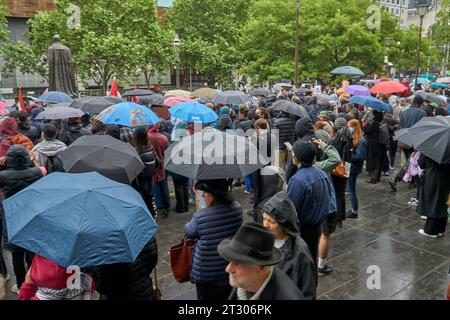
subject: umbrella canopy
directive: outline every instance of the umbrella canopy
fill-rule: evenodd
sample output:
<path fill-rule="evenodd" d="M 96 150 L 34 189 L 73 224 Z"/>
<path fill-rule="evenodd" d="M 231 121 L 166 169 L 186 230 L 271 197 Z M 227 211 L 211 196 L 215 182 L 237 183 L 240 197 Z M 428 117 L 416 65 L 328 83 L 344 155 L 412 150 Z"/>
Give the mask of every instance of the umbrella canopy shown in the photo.
<path fill-rule="evenodd" d="M 450 164 L 450 117 L 439 116 L 437 117 L 426 117 L 417 122 L 413 127 L 409 128 L 409 132 L 406 136 L 406 140 L 404 137 L 399 137 L 399 141 L 407 143 L 410 142 L 410 136 L 413 141 L 412 145 L 415 150 L 420 151 L 425 155 L 440 164 Z"/>
<path fill-rule="evenodd" d="M 169 97 L 164 100 L 164 104 L 170 107 L 172 107 L 179 103 L 184 102 L 195 102 L 191 99 L 186 97 Z"/>
<path fill-rule="evenodd" d="M 165 155 L 165 166 L 166 170 L 197 180 L 210 179 L 235 178 L 246 176 L 267 164 L 268 160 L 264 157 L 259 155 L 257 148 L 247 137 L 231 134 L 213 129 L 202 131 L 193 135 L 185 137 L 179 142 L 170 146 Z"/>
<path fill-rule="evenodd" d="M 354 96 L 349 99 L 349 102 L 369 107 L 378 111 L 382 111 L 392 113 L 392 106 L 380 100 L 370 96 Z"/>
<path fill-rule="evenodd" d="M 441 83 L 435 82 L 433 84 L 432 82 L 429 86 L 432 88 L 448 88 L 449 86 L 449 85 L 445 83 Z"/>
<path fill-rule="evenodd" d="M 50 91 L 48 92 L 43 94 L 36 99 L 38 100 L 47 103 L 51 103 L 55 104 L 60 103 L 70 103 L 73 101 L 71 97 L 65 93 L 57 91 Z"/>
<path fill-rule="evenodd" d="M 124 97 L 131 96 L 143 96 L 152 95 L 154 92 L 150 90 L 142 89 L 134 89 L 136 90 L 132 90 L 125 92 Z"/>
<path fill-rule="evenodd" d="M 358 85 L 351 85 L 344 88 L 345 93 L 346 92 L 349 93 L 354 96 L 371 96 L 370 89 L 364 86 Z"/>
<path fill-rule="evenodd" d="M 338 67 L 331 71 L 331 74 L 335 74 L 352 75 L 361 76 L 365 75 L 360 69 L 355 67 L 349 66 L 340 66 L 342 67 Z"/>
<path fill-rule="evenodd" d="M 437 95 L 430 93 L 429 93 L 422 91 L 418 91 L 414 94 L 420 96 L 425 100 L 431 102 L 433 102 L 437 104 L 441 107 L 446 108 L 447 106 L 447 102 L 443 99 Z"/>
<path fill-rule="evenodd" d="M 212 101 L 214 104 L 233 105 L 245 104 L 246 102 L 250 101 L 250 97 L 245 93 L 240 91 L 230 90 L 229 90 L 217 94 L 213 99 Z"/>
<path fill-rule="evenodd" d="M 211 109 L 202 104 L 194 102 L 182 102 L 173 107 L 169 109 L 170 114 L 174 117 L 188 122 L 207 123 L 211 123 L 217 121 L 218 117 L 216 113 Z"/>
<path fill-rule="evenodd" d="M 172 97 L 170 96 L 177 97 L 183 97 L 190 98 L 192 94 L 191 93 L 191 92 L 184 90 L 170 90 L 166 92 L 164 96 L 167 97 Z"/>
<path fill-rule="evenodd" d="M 112 124 L 126 126 L 130 127 L 146 125 L 153 125 L 161 121 L 159 117 L 146 107 L 132 102 L 125 102 L 116 104 L 109 107 L 100 113 L 96 118 L 98 120 L 106 124 Z"/>
<path fill-rule="evenodd" d="M 310 117 L 308 113 L 303 106 L 288 100 L 279 100 L 275 102 L 274 102 L 272 106 L 273 106 L 274 110 L 279 110 L 290 114 L 295 115 L 301 118 L 305 118 L 310 119 Z"/>
<path fill-rule="evenodd" d="M 202 99 L 211 99 L 216 95 L 218 91 L 215 89 L 204 87 L 205 88 L 200 88 L 196 90 L 193 91 L 191 95 L 193 97 L 198 97 Z"/>
<path fill-rule="evenodd" d="M 321 105 L 329 103 L 334 100 L 330 95 L 324 94 L 318 94 L 317 97 L 317 102 L 320 106 Z"/>
<path fill-rule="evenodd" d="M 413 147 L 414 142 L 414 138 L 410 133 L 408 128 L 404 129 L 401 129 L 395 132 L 395 134 L 399 141 L 400 145 L 409 149 L 412 149 Z"/>
<path fill-rule="evenodd" d="M 87 113 L 97 114 L 101 112 L 108 107 L 116 103 L 102 97 L 99 97 L 87 96 L 82 98 L 76 99 L 71 103 L 70 107 L 76 108 L 81 110 Z"/>
<path fill-rule="evenodd" d="M 298 93 L 309 93 L 313 91 L 312 89 L 303 87 L 301 87 L 295 90 Z"/>
<path fill-rule="evenodd" d="M 144 103 L 149 105 L 160 106 L 165 106 L 164 101 L 164 97 L 160 94 L 153 94 L 155 95 L 145 96 L 141 96 L 137 99 L 139 99 L 139 103 Z"/>
<path fill-rule="evenodd" d="M 80 117 L 84 115 L 84 112 L 78 109 L 70 107 L 62 106 L 54 106 L 56 107 L 47 108 L 42 112 L 37 115 L 35 119 L 38 120 L 53 120 L 62 119 L 75 118 Z"/>
<path fill-rule="evenodd" d="M 371 93 L 376 94 L 385 94 L 400 93 L 408 90 L 408 87 L 407 87 L 401 83 L 396 81 L 381 81 L 372 87 L 371 92 Z"/>
<path fill-rule="evenodd" d="M 271 93 L 268 89 L 264 88 L 258 88 L 251 91 L 249 92 L 250 96 L 259 96 L 266 97 Z"/>
<path fill-rule="evenodd" d="M 431 81 L 426 78 L 420 77 L 417 79 L 417 83 L 419 84 L 428 83 Z M 415 81 L 416 80 L 412 81 L 415 82 Z"/>
<path fill-rule="evenodd" d="M 127 101 L 123 99 L 116 96 L 104 96 L 101 98 L 103 98 L 109 101 L 113 102 L 113 104 L 116 104 Z"/>
<path fill-rule="evenodd" d="M 272 87 L 277 91 L 281 91 L 281 90 L 283 87 L 289 89 L 293 89 L 294 86 L 290 84 L 286 83 L 277 83 Z"/>
<path fill-rule="evenodd" d="M 6 102 L 0 100 L 0 108 L 6 108 L 8 106 Z"/>
<path fill-rule="evenodd" d="M 116 263 L 133 262 L 150 239 L 154 236 L 158 227 L 148 210 L 141 196 L 130 186 L 113 181 L 104 177 L 96 172 L 81 174 L 53 173 L 39 180 L 3 202 L 9 238 L 10 242 L 46 258 L 65 268 L 75 265 L 81 268 Z"/>
<path fill-rule="evenodd" d="M 440 78 L 435 81 L 438 83 L 445 83 L 450 84 L 450 77 L 442 77 L 444 78 Z"/>
<path fill-rule="evenodd" d="M 60 155 L 65 171 L 72 173 L 79 173 L 95 171 L 115 181 L 128 184 L 132 182 L 140 172 L 144 169 L 144 165 L 141 160 L 134 147 L 128 144 L 107 135 L 87 135 L 79 138 L 65 150 L 60 153 Z"/>

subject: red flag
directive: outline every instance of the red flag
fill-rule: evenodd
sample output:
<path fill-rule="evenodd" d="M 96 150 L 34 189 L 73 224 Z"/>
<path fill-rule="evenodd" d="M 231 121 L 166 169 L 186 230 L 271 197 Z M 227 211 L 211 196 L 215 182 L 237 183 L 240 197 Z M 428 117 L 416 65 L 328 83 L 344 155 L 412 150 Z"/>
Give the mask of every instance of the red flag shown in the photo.
<path fill-rule="evenodd" d="M 115 96 L 121 98 L 120 92 L 118 91 L 118 87 L 117 82 L 115 77 L 114 77 L 112 82 L 111 89 L 110 88 L 109 96 Z"/>
<path fill-rule="evenodd" d="M 18 99 L 21 111 L 25 111 L 25 105 L 23 100 L 22 89 L 21 87 L 19 88 Z"/>

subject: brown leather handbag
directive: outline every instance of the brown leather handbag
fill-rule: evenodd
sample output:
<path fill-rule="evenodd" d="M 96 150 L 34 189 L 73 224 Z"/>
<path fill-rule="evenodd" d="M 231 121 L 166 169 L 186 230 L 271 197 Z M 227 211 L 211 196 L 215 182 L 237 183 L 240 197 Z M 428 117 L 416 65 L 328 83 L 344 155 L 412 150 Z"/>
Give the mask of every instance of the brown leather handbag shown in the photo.
<path fill-rule="evenodd" d="M 192 255 L 193 249 L 195 245 L 195 240 L 184 238 L 180 243 L 170 247 L 169 253 L 170 257 L 170 263 L 172 272 L 175 280 L 181 283 L 186 282 L 190 280 L 190 275 L 192 260 Z"/>

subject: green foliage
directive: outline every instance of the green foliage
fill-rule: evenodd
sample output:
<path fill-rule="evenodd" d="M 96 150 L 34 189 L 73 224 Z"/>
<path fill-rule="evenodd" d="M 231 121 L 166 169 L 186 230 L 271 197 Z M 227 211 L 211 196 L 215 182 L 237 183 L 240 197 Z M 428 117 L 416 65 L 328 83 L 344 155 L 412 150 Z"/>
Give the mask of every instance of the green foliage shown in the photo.
<path fill-rule="evenodd" d="M 5 0 L 0 0 L 0 44 L 8 39 L 8 34 L 6 26 L 6 5 Z"/>
<path fill-rule="evenodd" d="M 216 78 L 224 82 L 232 78 L 232 72 L 239 66 L 243 59 L 243 53 L 239 48 L 240 40 L 243 34 L 243 27 L 248 19 L 253 0 L 177 0 L 174 4 L 173 13 L 170 22 L 174 31 L 178 34 L 181 40 L 180 55 L 180 61 L 183 67 L 191 67 L 209 75 L 212 79 Z"/>
<path fill-rule="evenodd" d="M 156 65 L 160 68 L 167 67 L 168 56 L 172 52 L 165 49 L 172 44 L 167 37 L 161 36 L 162 31 L 156 16 L 156 0 L 92 0 L 88 1 L 78 0 L 55 0 L 55 10 L 47 12 L 40 12 L 36 17 L 29 21 L 30 31 L 27 36 L 31 44 L 18 43 L 10 45 L 7 51 L 16 53 L 5 57 L 10 67 L 15 66 L 22 70 L 31 69 L 45 77 L 47 71 L 43 68 L 36 69 L 36 61 L 46 54 L 54 34 L 60 34 L 62 44 L 71 48 L 77 74 L 83 80 L 93 79 L 96 83 L 101 84 L 103 78 L 108 81 L 113 75 L 125 82 L 131 81 L 145 68 L 150 64 Z M 72 4 L 79 7 L 81 12 L 79 29 L 70 25 L 70 19 L 74 15 L 66 9 Z M 19 53 L 24 50 L 27 54 L 21 58 Z M 102 65 L 103 61 L 107 62 L 103 69 Z"/>

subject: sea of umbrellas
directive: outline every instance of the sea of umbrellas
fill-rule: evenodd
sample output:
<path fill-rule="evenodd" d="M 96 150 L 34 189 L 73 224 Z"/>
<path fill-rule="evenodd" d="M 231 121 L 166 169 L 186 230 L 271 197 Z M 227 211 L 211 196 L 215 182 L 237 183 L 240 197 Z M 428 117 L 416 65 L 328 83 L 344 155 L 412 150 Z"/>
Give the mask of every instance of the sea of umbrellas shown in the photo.
<path fill-rule="evenodd" d="M 109 136 L 92 136 L 82 136 L 60 154 L 66 172 L 49 174 L 3 202 L 10 242 L 45 257 L 66 268 L 72 265 L 83 267 L 133 261 L 148 241 L 157 231 L 158 227 L 139 193 L 129 185 L 145 167 L 134 147 Z M 126 92 L 123 99 L 115 96 L 72 98 L 61 92 L 48 92 L 33 100 L 46 106 L 45 110 L 37 115 L 36 120 L 57 120 L 80 117 L 87 112 L 106 125 L 110 124 L 130 127 L 153 126 L 159 122 L 170 117 L 190 123 L 213 124 L 218 120 L 218 114 L 204 103 L 209 102 L 215 105 L 227 105 L 254 104 L 254 99 L 264 98 L 276 91 L 294 88 L 286 83 L 278 83 L 270 90 L 266 88 L 257 88 L 247 93 L 233 90 L 221 92 L 215 89 L 205 87 L 192 92 L 181 90 L 171 90 L 162 95 L 149 90 L 137 89 Z M 206 155 L 196 155 L 204 160 L 180 165 L 174 162 L 171 156 L 184 147 L 193 148 L 206 141 L 199 136 L 201 132 L 185 138 L 166 150 L 165 169 L 193 179 L 241 178 L 268 164 L 268 159 L 260 159 L 255 163 L 240 163 L 234 160 L 230 163 L 212 164 L 206 160 Z M 424 118 L 413 127 L 398 133 L 399 142 L 422 152 L 439 163 L 450 163 L 450 121 L 448 117 Z M 392 112 L 392 105 L 373 97 L 378 94 L 397 94 L 409 89 L 399 81 L 378 81 L 370 88 L 363 85 L 349 85 L 342 89 L 350 95 L 349 102 L 387 113 Z M 290 100 L 278 100 L 272 104 L 274 109 L 301 117 L 310 117 L 305 107 Z M 244 153 L 248 154 L 258 148 L 248 137 L 241 136 L 234 138 Z M 425 99 L 447 108 L 447 102 L 442 97 L 423 91 L 418 91 Z M 208 129 L 213 141 L 224 144 L 229 133 Z M 318 103 L 328 104 L 334 97 L 324 94 L 316 94 Z M 343 67 L 335 74 L 362 75 L 350 67 Z M 437 83 L 448 88 L 450 78 L 442 78 Z M 308 92 L 309 88 L 300 88 L 296 94 Z M 5 110 L 6 104 L 0 102 L 0 110 Z"/>

